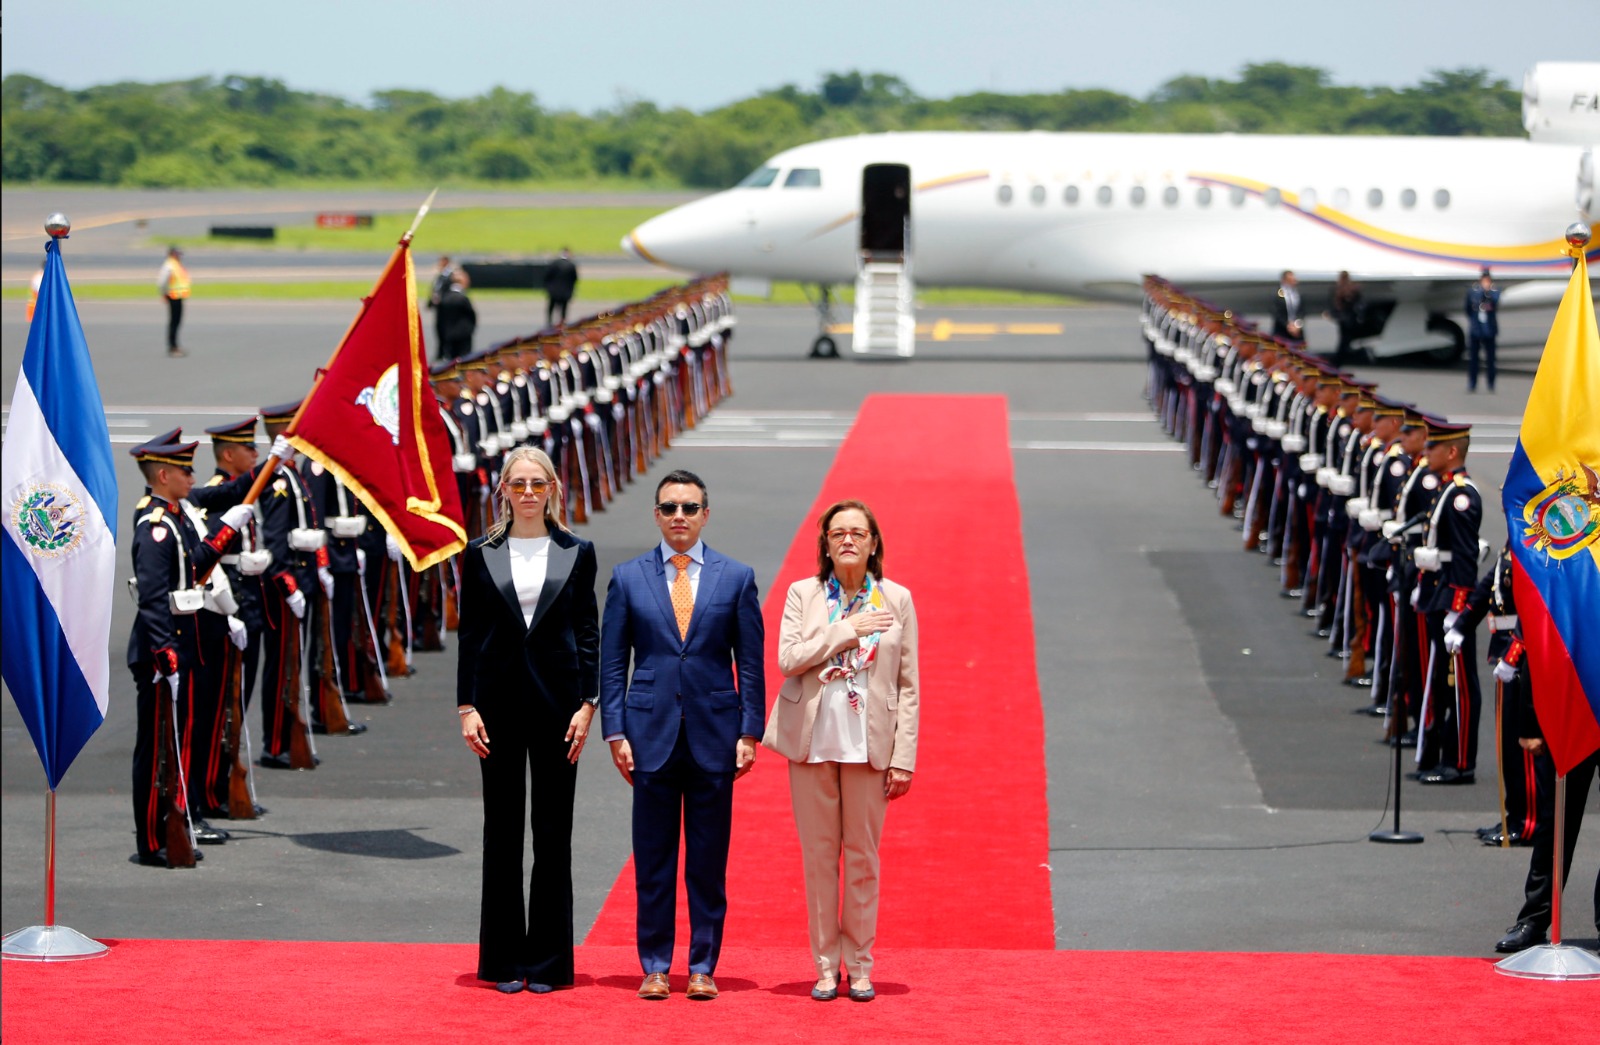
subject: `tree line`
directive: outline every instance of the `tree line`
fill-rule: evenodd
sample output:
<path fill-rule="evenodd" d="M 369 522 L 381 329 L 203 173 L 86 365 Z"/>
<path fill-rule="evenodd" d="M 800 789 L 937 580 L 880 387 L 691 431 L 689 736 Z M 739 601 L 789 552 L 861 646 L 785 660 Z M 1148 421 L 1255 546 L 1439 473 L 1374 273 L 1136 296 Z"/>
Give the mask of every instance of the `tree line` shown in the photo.
<path fill-rule="evenodd" d="M 775 151 L 819 138 L 892 130 L 1013 130 L 1521 136 L 1520 91 L 1478 68 L 1434 72 L 1413 87 L 1338 87 L 1322 69 L 1278 63 L 1246 65 L 1235 80 L 1180 75 L 1143 100 L 1103 89 L 1033 94 L 972 93 L 945 99 L 922 98 L 897 76 L 856 71 L 826 75 L 814 91 L 788 84 L 704 113 L 634 101 L 588 115 L 543 107 L 534 94 L 498 87 L 478 96 L 454 100 L 419 90 L 378 90 L 364 105 L 331 95 L 299 91 L 271 78 L 232 76 L 156 84 L 118 83 L 72 91 L 21 73 L 0 80 L 0 178 L 7 182 L 50 182 L 149 187 L 264 186 L 308 181 L 402 184 L 468 180 L 509 183 L 605 178 L 655 185 L 728 187 Z"/>

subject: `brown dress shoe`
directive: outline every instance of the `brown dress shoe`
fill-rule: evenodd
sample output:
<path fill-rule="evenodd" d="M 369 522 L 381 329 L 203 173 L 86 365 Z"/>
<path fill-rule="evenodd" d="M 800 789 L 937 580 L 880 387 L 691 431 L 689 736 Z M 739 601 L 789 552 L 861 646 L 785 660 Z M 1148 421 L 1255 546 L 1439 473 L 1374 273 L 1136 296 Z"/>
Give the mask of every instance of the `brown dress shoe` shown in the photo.
<path fill-rule="evenodd" d="M 691 1000 L 702 1001 L 714 1000 L 718 995 L 718 990 L 711 975 L 703 973 L 690 974 L 686 996 Z"/>
<path fill-rule="evenodd" d="M 639 997 L 646 1000 L 666 1000 L 670 995 L 670 987 L 667 973 L 652 973 L 645 976 L 638 992 Z"/>

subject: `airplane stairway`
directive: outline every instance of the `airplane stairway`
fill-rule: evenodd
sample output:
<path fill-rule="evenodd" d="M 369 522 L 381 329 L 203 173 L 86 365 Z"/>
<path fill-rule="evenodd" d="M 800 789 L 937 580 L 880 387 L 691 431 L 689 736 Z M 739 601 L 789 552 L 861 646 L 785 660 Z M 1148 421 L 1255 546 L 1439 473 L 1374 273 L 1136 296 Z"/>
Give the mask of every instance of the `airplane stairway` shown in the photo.
<path fill-rule="evenodd" d="M 865 257 L 859 266 L 855 290 L 852 347 L 853 355 L 909 358 L 914 354 L 915 338 L 914 289 L 909 264 L 899 256 L 889 260 L 875 260 Z"/>

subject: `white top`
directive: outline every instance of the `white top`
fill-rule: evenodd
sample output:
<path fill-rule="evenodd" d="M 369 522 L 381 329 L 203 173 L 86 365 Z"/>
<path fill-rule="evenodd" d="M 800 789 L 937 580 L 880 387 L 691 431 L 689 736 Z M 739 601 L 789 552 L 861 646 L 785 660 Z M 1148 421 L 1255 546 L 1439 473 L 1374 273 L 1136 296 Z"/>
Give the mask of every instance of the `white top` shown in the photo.
<path fill-rule="evenodd" d="M 547 536 L 536 538 L 508 538 L 512 577 L 526 626 L 531 624 L 547 572 L 549 551 L 551 538 Z"/>
<path fill-rule="evenodd" d="M 664 566 L 664 573 L 668 588 L 669 596 L 673 584 L 676 580 L 676 570 L 671 561 L 672 557 L 677 554 L 688 554 L 691 560 L 687 568 L 692 594 L 697 599 L 699 581 L 704 561 L 704 543 L 699 540 L 685 553 L 677 552 L 663 539 L 658 547 Z"/>
<path fill-rule="evenodd" d="M 850 708 L 847 680 L 841 678 L 825 683 L 820 694 L 807 762 L 868 763 L 865 706 L 860 715 Z M 864 702 L 872 668 L 870 664 L 864 671 L 858 674 L 857 680 Z"/>

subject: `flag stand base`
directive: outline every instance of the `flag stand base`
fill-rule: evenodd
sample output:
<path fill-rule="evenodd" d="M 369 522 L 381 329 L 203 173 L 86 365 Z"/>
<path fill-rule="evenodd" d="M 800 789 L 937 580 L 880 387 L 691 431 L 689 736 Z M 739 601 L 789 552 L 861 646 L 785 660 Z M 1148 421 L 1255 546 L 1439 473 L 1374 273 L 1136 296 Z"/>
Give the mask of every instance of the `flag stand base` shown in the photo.
<path fill-rule="evenodd" d="M 69 927 L 60 925 L 35 925 L 4 935 L 2 955 L 5 959 L 31 961 L 72 961 L 105 956 L 109 951 L 105 945 L 84 935 Z"/>
<path fill-rule="evenodd" d="M 1393 830 L 1389 831 L 1380 830 L 1369 833 L 1369 841 L 1377 843 L 1406 844 L 1418 844 L 1424 842 L 1424 836 L 1417 832 Z"/>
<path fill-rule="evenodd" d="M 1497 962 L 1494 967 L 1497 972 L 1513 977 L 1552 980 L 1600 980 L 1600 956 L 1582 948 L 1561 944 L 1544 944 L 1527 949 Z"/>

